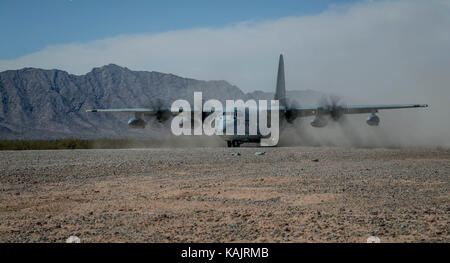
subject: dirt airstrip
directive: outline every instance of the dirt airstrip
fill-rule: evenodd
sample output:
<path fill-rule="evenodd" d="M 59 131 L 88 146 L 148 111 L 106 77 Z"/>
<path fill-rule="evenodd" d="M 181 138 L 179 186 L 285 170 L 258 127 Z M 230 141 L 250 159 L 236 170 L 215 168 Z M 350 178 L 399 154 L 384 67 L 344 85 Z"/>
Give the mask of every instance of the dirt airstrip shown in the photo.
<path fill-rule="evenodd" d="M 371 149 L 308 147 L 278 147 L 271 148 L 166 148 L 115 150 L 6 151 L 0 152 L 0 242 L 65 242 L 70 235 L 78 236 L 82 242 L 365 242 L 369 236 L 375 235 L 383 242 L 450 242 L 450 149 Z M 265 155 L 254 155 L 260 151 L 265 151 Z M 233 156 L 232 152 L 239 152 L 240 156 Z"/>

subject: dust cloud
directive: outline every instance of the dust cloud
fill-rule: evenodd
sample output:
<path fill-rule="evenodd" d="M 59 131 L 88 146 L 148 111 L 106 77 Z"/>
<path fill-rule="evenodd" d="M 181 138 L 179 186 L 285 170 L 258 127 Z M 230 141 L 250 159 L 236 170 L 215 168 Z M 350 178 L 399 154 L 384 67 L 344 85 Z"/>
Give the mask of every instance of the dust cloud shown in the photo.
<path fill-rule="evenodd" d="M 401 96 L 397 98 L 391 96 L 387 97 L 381 92 L 376 101 L 387 103 L 420 103 L 429 104 L 429 108 L 421 108 L 390 110 L 380 110 L 377 114 L 380 118 L 380 122 L 379 126 L 370 126 L 366 124 L 366 119 L 369 114 L 359 114 L 345 115 L 337 121 L 333 121 L 329 117 L 327 126 L 320 128 L 311 127 L 310 122 L 313 117 L 297 119 L 293 124 L 286 124 L 280 139 L 280 145 L 284 146 L 291 145 L 326 146 L 371 147 L 450 147 L 450 124 L 448 116 L 450 114 L 448 102 L 439 97 L 440 94 L 429 94 L 419 101 L 415 100 L 411 101 L 406 100 Z M 356 103 L 346 103 L 342 105 L 374 104 L 359 100 L 346 99 Z M 411 92 L 405 93 L 405 97 L 411 96 Z"/>

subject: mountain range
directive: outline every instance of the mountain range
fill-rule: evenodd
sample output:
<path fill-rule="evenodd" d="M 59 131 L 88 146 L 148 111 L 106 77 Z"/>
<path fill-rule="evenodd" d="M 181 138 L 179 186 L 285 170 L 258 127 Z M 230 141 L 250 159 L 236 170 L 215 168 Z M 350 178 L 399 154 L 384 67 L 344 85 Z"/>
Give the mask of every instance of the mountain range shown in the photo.
<path fill-rule="evenodd" d="M 203 101 L 214 98 L 223 102 L 227 99 L 273 99 L 273 93 L 260 91 L 245 93 L 239 88 L 223 80 L 213 81 L 202 81 L 154 71 L 134 71 L 112 64 L 96 68 L 84 75 L 75 75 L 59 70 L 48 70 L 33 68 L 25 68 L 18 70 L 11 70 L 0 72 L 0 139 L 4 140 L 25 139 L 52 139 L 72 137 L 81 138 L 113 138 L 128 137 L 151 138 L 166 133 L 160 131 L 171 127 L 166 124 L 161 124 L 154 120 L 150 120 L 146 130 L 132 130 L 127 125 L 127 120 L 133 116 L 129 114 L 117 114 L 85 113 L 87 108 L 114 108 L 170 106 L 172 101 L 179 99 L 186 99 L 192 103 L 194 90 L 203 92 Z M 287 91 L 288 98 L 296 98 L 297 103 L 310 105 L 318 100 L 323 94 L 310 90 L 304 91 Z"/>

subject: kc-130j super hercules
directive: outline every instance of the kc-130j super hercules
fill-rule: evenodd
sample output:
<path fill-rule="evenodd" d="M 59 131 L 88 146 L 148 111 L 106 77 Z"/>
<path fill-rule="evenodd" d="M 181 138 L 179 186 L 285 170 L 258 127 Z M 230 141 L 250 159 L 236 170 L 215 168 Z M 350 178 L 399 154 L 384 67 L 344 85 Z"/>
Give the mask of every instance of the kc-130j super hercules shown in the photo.
<path fill-rule="evenodd" d="M 340 106 L 336 105 L 332 105 L 315 107 L 308 107 L 288 106 L 285 88 L 284 65 L 283 56 L 280 54 L 275 96 L 274 100 L 278 100 L 279 123 L 283 124 L 288 123 L 292 124 L 295 119 L 310 116 L 314 116 L 313 120 L 309 123 L 314 127 L 324 127 L 327 123 L 327 119 L 337 121 L 345 114 L 360 114 L 364 113 L 369 114 L 366 121 L 369 126 L 378 126 L 380 119 L 376 114 L 379 110 L 409 108 L 429 107 L 425 104 L 405 104 L 383 105 L 356 105 L 350 106 L 344 105 Z M 239 147 L 241 143 L 250 142 L 259 142 L 264 138 L 268 138 L 260 133 L 260 123 L 259 118 L 256 124 L 258 127 L 256 134 L 249 134 L 249 116 L 248 111 L 239 110 L 245 114 L 237 115 L 238 110 L 234 108 L 229 112 L 225 109 L 224 114 L 218 115 L 215 121 L 215 129 L 220 130 L 221 135 L 227 143 L 228 147 Z M 172 117 L 179 115 L 183 111 L 174 109 L 164 108 L 124 108 L 122 109 L 90 109 L 86 112 L 128 113 L 134 113 L 135 117 L 129 120 L 128 125 L 132 128 L 144 128 L 146 123 L 143 119 L 144 116 L 152 116 L 161 122 L 166 121 Z M 204 119 L 214 112 L 209 110 L 201 109 L 195 107 L 190 109 L 189 115 L 193 116 L 195 121 L 195 112 L 199 113 L 203 121 Z M 236 127 L 238 122 L 245 122 L 245 132 L 239 134 L 234 127 L 231 134 L 225 132 L 229 126 Z M 273 106 L 267 110 L 269 114 L 274 111 Z M 183 109 L 184 113 L 187 114 L 189 110 Z M 284 127 L 284 124 L 279 127 Z"/>

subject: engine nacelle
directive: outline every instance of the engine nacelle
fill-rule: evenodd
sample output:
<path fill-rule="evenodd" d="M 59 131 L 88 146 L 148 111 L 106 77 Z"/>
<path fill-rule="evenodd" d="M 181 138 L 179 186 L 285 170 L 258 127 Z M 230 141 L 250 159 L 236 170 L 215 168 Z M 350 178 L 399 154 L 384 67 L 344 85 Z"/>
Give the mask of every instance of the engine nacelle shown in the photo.
<path fill-rule="evenodd" d="M 327 125 L 328 121 L 324 117 L 320 116 L 317 116 L 310 122 L 311 126 L 316 127 L 323 127 Z"/>
<path fill-rule="evenodd" d="M 130 128 L 139 129 L 144 129 L 146 125 L 146 122 L 144 120 L 136 118 L 133 118 L 128 121 L 128 124 Z"/>
<path fill-rule="evenodd" d="M 371 114 L 367 117 L 366 122 L 369 126 L 378 126 L 380 121 L 380 118 L 374 113 Z"/>

